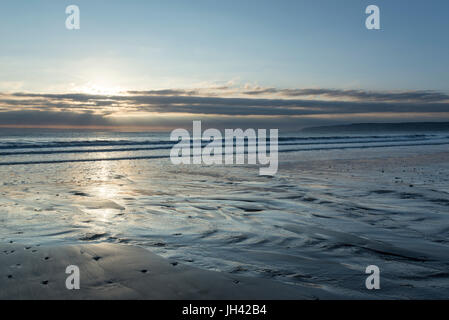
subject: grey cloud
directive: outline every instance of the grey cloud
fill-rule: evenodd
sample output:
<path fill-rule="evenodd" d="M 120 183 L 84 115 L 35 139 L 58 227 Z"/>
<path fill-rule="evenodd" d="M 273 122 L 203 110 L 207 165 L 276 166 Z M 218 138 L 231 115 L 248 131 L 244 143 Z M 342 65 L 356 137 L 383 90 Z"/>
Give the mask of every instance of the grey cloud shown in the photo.
<path fill-rule="evenodd" d="M 13 96 L 20 96 L 21 100 L 7 99 L 0 100 L 0 106 L 31 106 L 35 109 L 59 108 L 66 110 L 78 109 L 93 110 L 100 112 L 107 112 L 100 107 L 116 107 L 121 110 L 128 109 L 140 111 L 167 113 L 182 113 L 224 115 L 284 116 L 320 114 L 376 113 L 382 112 L 399 113 L 411 113 L 415 112 L 436 113 L 449 112 L 449 102 L 425 102 L 421 101 L 415 102 L 391 101 L 342 101 L 291 99 L 228 98 L 218 97 L 163 95 L 133 95 L 123 96 L 117 95 L 113 96 L 80 94 L 26 94 L 20 93 Z M 27 96 L 31 100 L 26 100 Z"/>
<path fill-rule="evenodd" d="M 251 95 L 259 95 L 271 93 L 272 94 L 279 94 L 286 97 L 311 96 L 322 96 L 332 98 L 349 98 L 361 100 L 380 101 L 410 101 L 433 102 L 449 100 L 449 95 L 442 93 L 428 90 L 416 91 L 392 92 L 365 91 L 363 90 L 349 90 L 327 89 L 285 89 L 268 88 L 264 89 L 245 91 L 244 94 Z"/>
<path fill-rule="evenodd" d="M 90 126 L 109 125 L 112 123 L 102 116 L 85 113 L 63 112 L 36 111 L 32 110 L 24 110 L 22 111 L 16 111 L 0 112 L 0 125 L 14 125 L 18 126 L 27 125 L 38 125 L 47 126 L 51 125 L 84 126 Z"/>
<path fill-rule="evenodd" d="M 45 93 L 17 93 L 0 95 L 0 125 L 19 125 L 31 124 L 40 125 L 112 125 L 110 116 L 117 112 L 154 112 L 162 114 L 173 113 L 188 114 L 181 120 L 175 120 L 183 123 L 189 119 L 207 117 L 210 123 L 281 123 L 292 125 L 304 122 L 306 118 L 324 125 L 327 120 L 334 124 L 336 120 L 331 120 L 337 116 L 342 123 L 361 117 L 366 120 L 377 119 L 370 114 L 390 113 L 401 114 L 404 120 L 413 112 L 440 120 L 448 120 L 449 108 L 449 100 L 447 95 L 432 91 L 412 91 L 397 93 L 353 90 L 309 89 L 285 89 L 281 90 L 268 88 L 254 91 L 245 91 L 243 97 L 225 97 L 196 94 L 202 90 L 190 90 L 174 89 L 147 91 L 130 91 L 125 95 L 111 95 L 72 93 L 51 94 Z M 159 117 L 142 116 L 125 119 L 123 122 L 128 124 L 137 123 L 164 125 L 171 123 L 169 118 L 163 120 Z M 296 99 L 291 97 L 310 96 L 310 95 L 339 98 L 335 100 Z M 267 98 L 257 97 L 261 91 L 268 93 L 281 93 L 275 98 Z M 321 120 L 312 120 L 306 116 L 321 115 Z"/>

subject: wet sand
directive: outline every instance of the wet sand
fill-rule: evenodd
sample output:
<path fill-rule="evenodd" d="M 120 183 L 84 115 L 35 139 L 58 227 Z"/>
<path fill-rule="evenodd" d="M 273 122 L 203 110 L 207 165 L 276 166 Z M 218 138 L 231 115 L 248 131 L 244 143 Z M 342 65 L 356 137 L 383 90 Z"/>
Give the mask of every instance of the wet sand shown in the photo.
<path fill-rule="evenodd" d="M 134 255 L 129 255 L 128 248 L 139 247 L 179 264 L 168 269 L 174 271 L 182 265 L 209 271 L 219 271 L 224 278 L 247 277 L 258 283 L 257 298 L 264 294 L 275 295 L 257 281 L 267 280 L 298 289 L 290 298 L 327 299 L 330 292 L 346 299 L 447 299 L 449 295 L 449 219 L 447 215 L 449 200 L 449 154 L 446 146 L 404 147 L 282 153 L 278 174 L 273 177 L 260 177 L 255 166 L 187 166 L 175 167 L 168 161 L 118 161 L 65 164 L 1 167 L 0 218 L 0 244 L 10 242 L 39 246 L 37 250 L 63 250 L 56 246 L 105 244 L 128 245 L 126 251 L 114 251 L 110 253 L 126 256 L 121 261 L 134 261 Z M 120 262 L 108 280 L 88 268 L 87 277 L 92 273 L 99 279 L 94 297 L 98 297 L 99 288 L 111 286 L 124 275 L 150 268 L 136 264 L 126 268 L 127 264 Z M 192 298 L 205 299 L 236 297 L 252 299 L 250 293 L 238 291 L 235 295 L 214 287 L 204 289 Z M 379 266 L 381 273 L 381 290 L 371 291 L 365 288 L 366 268 L 369 264 Z M 15 270 L 13 260 L 0 276 L 9 297 L 10 270 Z M 145 298 L 159 298 L 143 290 L 134 296 Z M 46 273 L 37 269 L 35 275 L 38 286 Z M 68 261 L 54 269 L 59 273 L 69 265 Z M 87 259 L 86 265 L 104 263 L 105 259 L 94 261 Z M 66 295 L 64 283 L 66 275 L 62 272 L 60 286 Z M 0 254 L 0 263 L 11 256 Z M 160 298 L 173 298 L 169 294 Z M 55 280 L 49 279 L 48 287 Z M 39 264 L 45 257 L 39 256 Z"/>
<path fill-rule="evenodd" d="M 335 298 L 336 296 L 319 289 L 288 285 L 269 280 L 245 277 L 198 269 L 165 259 L 139 247 L 103 243 L 99 244 L 45 247 L 37 246 L 26 246 L 12 243 L 0 245 L 0 299 L 152 299 L 300 299 Z M 77 265 L 80 270 L 80 290 L 68 290 L 65 284 L 68 276 L 65 272 L 68 265 Z"/>

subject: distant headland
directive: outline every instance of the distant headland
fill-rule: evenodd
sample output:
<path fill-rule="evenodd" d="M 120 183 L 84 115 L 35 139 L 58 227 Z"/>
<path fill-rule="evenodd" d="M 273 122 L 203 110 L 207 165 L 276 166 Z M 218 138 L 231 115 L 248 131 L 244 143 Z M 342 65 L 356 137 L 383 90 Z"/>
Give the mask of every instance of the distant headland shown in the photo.
<path fill-rule="evenodd" d="M 301 130 L 304 132 L 311 133 L 342 132 L 352 132 L 356 133 L 365 132 L 380 132 L 378 131 L 387 132 L 426 132 L 449 131 L 449 122 L 408 122 L 406 123 L 359 123 L 343 125 L 320 126 L 314 127 L 307 127 Z"/>

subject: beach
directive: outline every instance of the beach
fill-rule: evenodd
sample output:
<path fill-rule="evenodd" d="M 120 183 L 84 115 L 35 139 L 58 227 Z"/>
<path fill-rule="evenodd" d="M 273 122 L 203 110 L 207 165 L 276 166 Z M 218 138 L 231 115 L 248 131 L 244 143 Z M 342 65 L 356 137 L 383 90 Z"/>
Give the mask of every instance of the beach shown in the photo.
<path fill-rule="evenodd" d="M 67 138 L 64 133 L 50 133 L 39 138 L 20 138 L 21 145 L 11 137 L 3 140 L 3 149 L 23 154 L 3 156 L 0 174 L 2 183 L 0 204 L 1 277 L 4 298 L 32 298 L 34 293 L 47 289 L 40 281 L 48 281 L 50 286 L 60 285 L 57 298 L 54 293 L 42 294 L 42 298 L 155 299 L 224 299 L 228 298 L 345 299 L 449 299 L 449 257 L 448 234 L 449 154 L 444 143 L 446 135 L 393 134 L 338 136 L 283 135 L 280 148 L 278 173 L 272 177 L 259 176 L 257 166 L 245 165 L 224 166 L 186 165 L 175 166 L 163 156 L 167 149 L 161 149 L 158 159 L 134 159 L 137 151 L 101 151 L 112 148 L 135 148 L 138 143 L 148 145 L 148 135 L 140 134 L 133 136 L 98 133 Z M 65 268 L 72 263 L 68 257 L 73 257 L 81 269 L 82 291 L 75 293 L 64 288 Z M 155 273 L 143 274 L 139 271 L 161 265 L 175 280 L 176 290 L 156 293 L 139 285 L 173 283 Z M 381 290 L 366 290 L 366 269 L 370 264 L 380 267 Z M 15 264 L 36 264 L 36 270 L 14 269 Z M 249 287 L 234 292 L 236 279 Z M 182 268 L 195 272 L 194 282 L 189 280 Z M 37 257 L 23 248 L 28 246 L 40 251 Z M 211 277 L 211 282 L 200 280 L 204 274 Z M 141 282 L 142 276 L 149 276 L 150 282 Z M 92 259 L 95 254 L 103 258 L 96 261 Z M 270 290 L 272 285 L 279 286 L 280 290 Z M 29 147 L 22 142 L 27 139 L 31 141 Z M 223 283 L 218 291 L 215 282 Z M 161 142 L 162 135 L 152 137 Z M 14 275 L 11 270 L 24 273 Z M 57 277 L 45 279 L 47 274 Z"/>
<path fill-rule="evenodd" d="M 170 261 L 137 247 L 102 243 L 98 244 L 49 247 L 14 245 L 15 244 L 1 245 L 0 274 L 0 300 L 16 299 L 31 300 L 78 300 L 85 299 L 108 300 L 112 299 L 191 300 L 203 299 L 222 300 L 253 299 L 257 300 L 276 299 L 318 299 L 317 295 L 330 298 L 335 296 L 317 289 L 298 286 L 291 286 L 268 280 L 264 280 L 203 270 L 179 264 L 175 261 Z M 80 288 L 69 290 L 66 286 L 66 268 L 73 265 L 80 269 Z"/>
<path fill-rule="evenodd" d="M 73 4 L 55 0 L 37 1 L 2 1 L 0 13 L 0 198 L 0 300 L 109 300 L 129 314 L 134 308 L 122 308 L 115 300 L 158 300 L 142 304 L 147 315 L 161 310 L 167 317 L 259 317 L 276 318 L 281 311 L 300 316 L 306 313 L 298 300 L 308 300 L 313 314 L 338 308 L 317 308 L 315 300 L 449 300 L 449 37 L 449 0 L 347 1 L 324 0 L 238 1 L 118 1 L 80 0 Z M 355 313 L 341 303 L 343 314 Z"/>

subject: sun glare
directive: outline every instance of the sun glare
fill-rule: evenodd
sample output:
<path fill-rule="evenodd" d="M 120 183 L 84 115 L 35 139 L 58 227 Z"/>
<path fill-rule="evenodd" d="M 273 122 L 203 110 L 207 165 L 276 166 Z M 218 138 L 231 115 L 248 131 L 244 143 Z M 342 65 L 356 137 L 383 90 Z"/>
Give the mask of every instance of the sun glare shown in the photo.
<path fill-rule="evenodd" d="M 123 87 L 111 85 L 106 83 L 98 82 L 90 82 L 82 86 L 76 87 L 75 86 L 74 91 L 75 91 L 87 94 L 91 94 L 112 95 L 116 95 L 121 93 L 125 91 Z"/>

